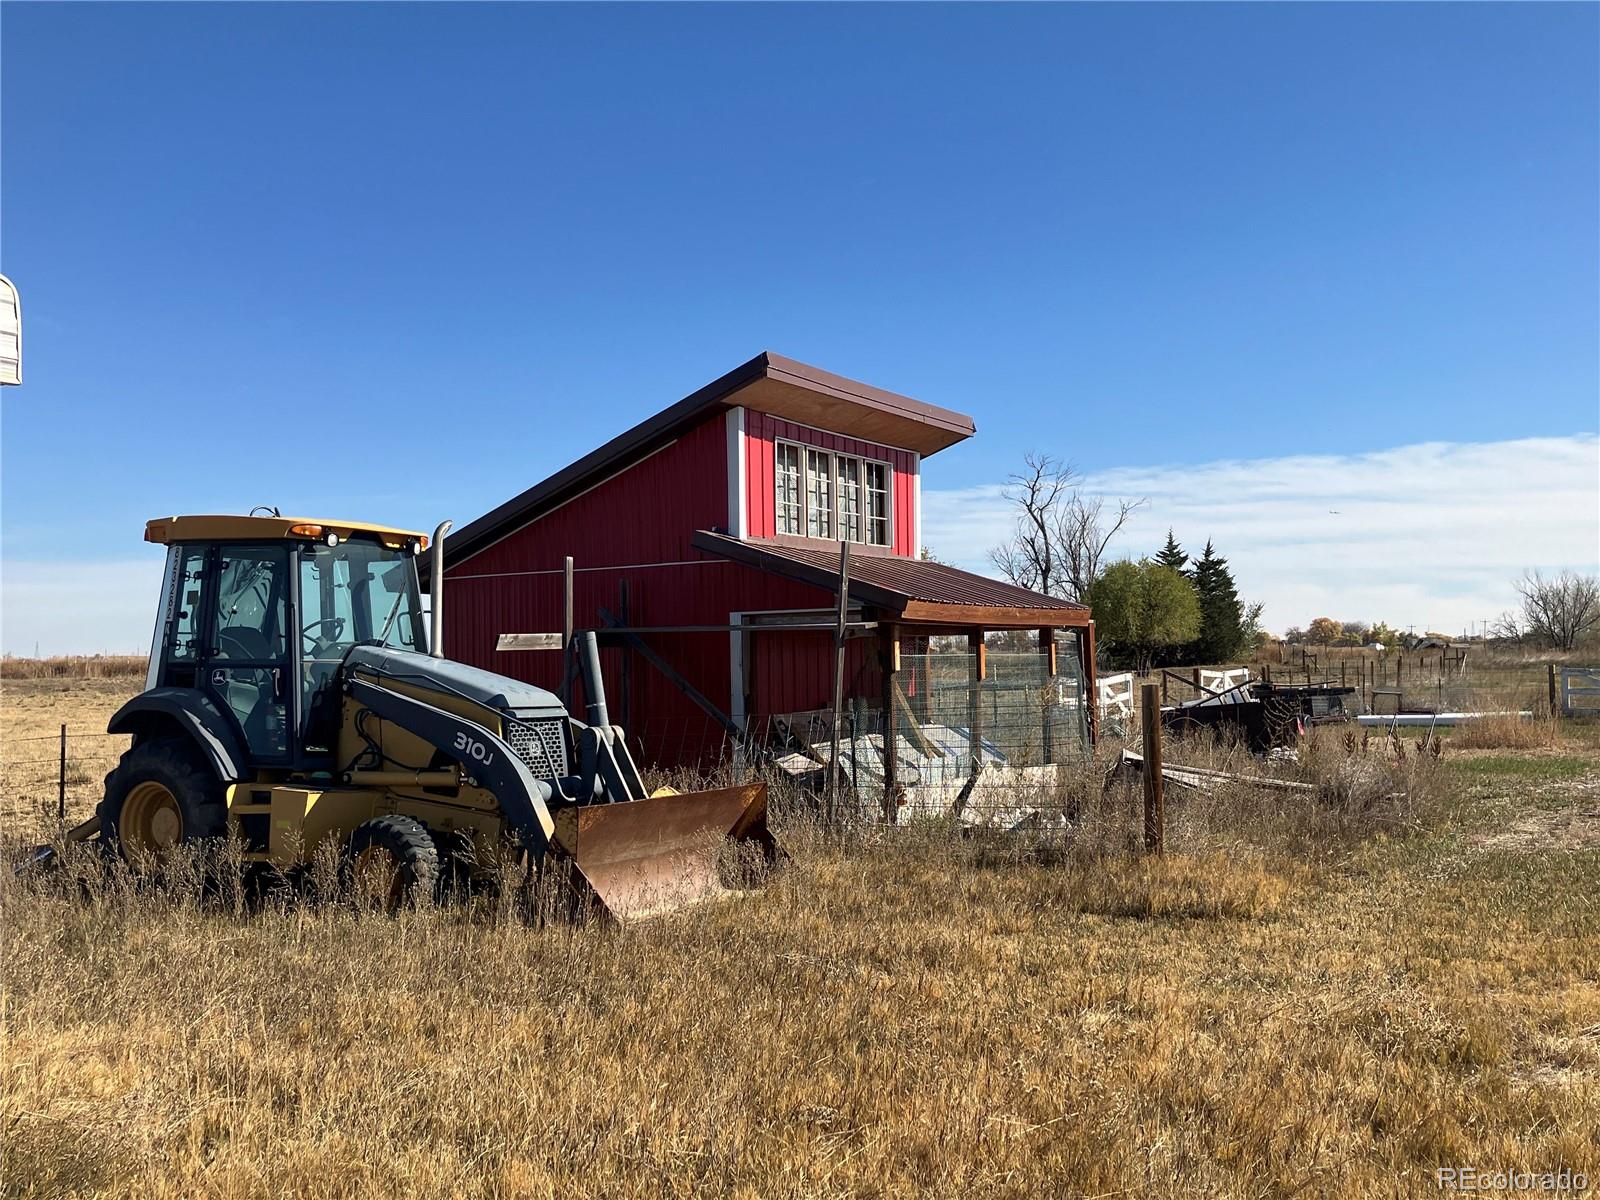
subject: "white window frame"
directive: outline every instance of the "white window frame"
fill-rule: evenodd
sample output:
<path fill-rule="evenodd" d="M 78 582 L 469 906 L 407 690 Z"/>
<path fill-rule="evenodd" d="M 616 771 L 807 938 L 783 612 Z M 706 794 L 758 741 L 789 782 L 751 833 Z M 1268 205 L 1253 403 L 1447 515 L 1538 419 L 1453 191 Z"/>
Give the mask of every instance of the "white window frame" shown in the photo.
<path fill-rule="evenodd" d="M 774 456 L 774 515 L 776 533 L 803 537 L 806 527 L 808 499 L 805 475 L 805 460 L 801 447 L 796 443 L 778 442 Z M 793 451 L 796 476 L 796 488 L 794 502 L 788 500 L 782 487 L 784 476 L 784 460 L 786 451 Z M 795 523 L 792 529 L 785 529 L 785 517 L 792 513 Z"/>
<path fill-rule="evenodd" d="M 836 542 L 841 540 L 845 527 L 840 462 L 847 459 L 856 463 L 858 498 L 857 525 L 859 536 L 849 540 L 854 543 L 892 550 L 895 540 L 894 468 L 890 461 L 862 455 L 845 453 L 787 439 L 775 439 L 774 472 L 773 484 L 775 531 L 780 534 Z M 793 447 L 800 466 L 800 529 L 796 535 L 782 528 L 783 499 L 779 487 L 780 473 L 779 464 L 783 447 Z M 880 466 L 884 472 L 885 541 L 878 543 L 870 540 L 872 527 L 868 478 L 868 466 Z M 825 476 L 829 498 L 829 531 L 825 534 L 811 534 L 811 516 L 819 511 L 812 505 L 813 479 L 818 475 Z M 821 465 L 814 468 L 814 457 Z"/>

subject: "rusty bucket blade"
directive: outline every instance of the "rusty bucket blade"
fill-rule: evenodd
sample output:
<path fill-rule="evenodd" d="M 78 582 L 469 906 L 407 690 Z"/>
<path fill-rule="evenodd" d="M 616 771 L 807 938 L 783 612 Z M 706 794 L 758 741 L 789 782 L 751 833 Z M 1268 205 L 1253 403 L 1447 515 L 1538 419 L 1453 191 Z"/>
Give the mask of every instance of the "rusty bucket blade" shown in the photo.
<path fill-rule="evenodd" d="M 636 801 L 582 806 L 560 814 L 556 836 L 596 898 L 618 919 L 638 919 L 688 907 L 736 891 L 725 884 L 722 860 L 729 843 L 748 844 L 753 857 L 768 865 L 776 861 L 779 853 L 767 825 L 766 785 L 758 783 L 723 789 L 658 796 Z"/>

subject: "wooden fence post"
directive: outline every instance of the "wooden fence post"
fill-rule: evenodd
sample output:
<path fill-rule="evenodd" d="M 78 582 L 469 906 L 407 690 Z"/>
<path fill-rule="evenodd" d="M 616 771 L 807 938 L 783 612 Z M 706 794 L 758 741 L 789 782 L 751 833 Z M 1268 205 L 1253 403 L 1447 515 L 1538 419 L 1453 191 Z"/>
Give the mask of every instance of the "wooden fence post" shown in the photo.
<path fill-rule="evenodd" d="M 840 757 L 846 638 L 848 614 L 850 543 L 841 538 L 839 556 L 837 607 L 834 643 L 834 667 L 829 768 L 827 793 L 828 817 L 830 823 L 839 820 L 839 785 L 842 775 Z"/>
<path fill-rule="evenodd" d="M 570 711 L 573 706 L 573 684 L 577 666 L 576 648 L 573 644 L 574 630 L 574 559 L 570 556 L 565 556 L 563 570 L 563 646 L 561 698 L 564 706 Z"/>
<path fill-rule="evenodd" d="M 619 690 L 619 711 L 624 729 L 632 728 L 632 696 L 631 675 L 632 651 L 625 643 L 620 649 Z M 619 579 L 619 601 L 618 618 L 625 627 L 632 623 L 634 616 L 630 600 L 630 591 L 628 579 Z M 748 647 L 742 647 L 743 653 L 748 654 Z M 741 703 L 740 712 L 744 711 Z"/>
<path fill-rule="evenodd" d="M 1143 740 L 1144 823 L 1144 847 L 1147 853 L 1162 854 L 1164 849 L 1164 798 L 1162 768 L 1160 689 L 1156 684 L 1144 684 L 1141 690 L 1141 709 Z"/>
<path fill-rule="evenodd" d="M 879 631 L 879 646 L 882 687 L 883 762 L 884 814 L 888 823 L 897 823 L 899 802 L 897 710 L 899 682 L 897 676 L 901 666 L 900 657 L 899 628 L 889 623 L 881 623 Z"/>

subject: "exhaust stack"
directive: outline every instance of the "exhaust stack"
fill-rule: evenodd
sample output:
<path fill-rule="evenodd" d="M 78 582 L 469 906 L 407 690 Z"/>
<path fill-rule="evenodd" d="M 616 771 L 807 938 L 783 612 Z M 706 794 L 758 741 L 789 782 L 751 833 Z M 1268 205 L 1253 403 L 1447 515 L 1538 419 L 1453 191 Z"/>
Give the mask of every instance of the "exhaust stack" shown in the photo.
<path fill-rule="evenodd" d="M 578 648 L 580 665 L 586 699 L 587 721 L 589 725 L 599 727 L 609 726 L 609 716 L 601 670 L 596 633 L 592 631 L 585 631 L 581 637 Z"/>
<path fill-rule="evenodd" d="M 443 639 L 444 549 L 444 537 L 453 525 L 453 521 L 446 519 L 435 528 L 432 543 L 430 581 L 430 622 L 429 653 L 436 658 L 444 658 Z"/>

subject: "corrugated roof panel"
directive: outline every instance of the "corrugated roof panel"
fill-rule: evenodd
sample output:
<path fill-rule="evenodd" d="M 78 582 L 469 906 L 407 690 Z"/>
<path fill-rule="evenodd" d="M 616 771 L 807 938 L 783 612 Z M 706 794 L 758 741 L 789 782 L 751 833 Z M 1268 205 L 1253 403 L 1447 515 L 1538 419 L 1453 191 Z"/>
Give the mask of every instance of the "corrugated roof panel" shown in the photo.
<path fill-rule="evenodd" d="M 1088 611 L 1085 605 L 1057 597 L 1044 595 L 1007 583 L 936 562 L 899 556 L 861 553 L 851 556 L 850 567 L 852 594 L 869 603 L 888 603 L 902 609 L 910 602 L 980 607 L 1077 612 Z M 824 575 L 837 579 L 839 552 L 836 545 L 804 546 L 758 539 L 736 539 L 704 531 L 695 534 L 695 545 L 701 549 L 753 565 L 780 570 L 787 562 L 799 577 Z"/>

